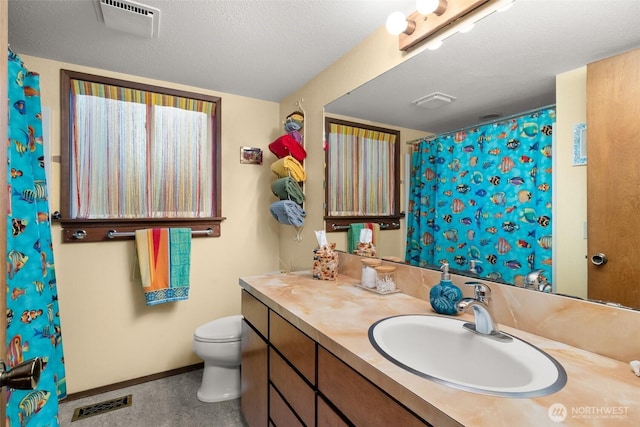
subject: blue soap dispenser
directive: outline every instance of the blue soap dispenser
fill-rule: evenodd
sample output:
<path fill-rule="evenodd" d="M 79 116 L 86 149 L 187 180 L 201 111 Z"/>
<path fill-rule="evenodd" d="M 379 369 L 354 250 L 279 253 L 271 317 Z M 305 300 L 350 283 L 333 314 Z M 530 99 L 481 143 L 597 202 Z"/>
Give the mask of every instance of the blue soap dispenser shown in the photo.
<path fill-rule="evenodd" d="M 452 283 L 449 271 L 449 264 L 445 262 L 442 265 L 440 269 L 442 270 L 441 280 L 439 284 L 432 287 L 430 291 L 430 302 L 433 309 L 440 314 L 454 315 L 458 312 L 455 304 L 463 298 L 462 291 Z"/>

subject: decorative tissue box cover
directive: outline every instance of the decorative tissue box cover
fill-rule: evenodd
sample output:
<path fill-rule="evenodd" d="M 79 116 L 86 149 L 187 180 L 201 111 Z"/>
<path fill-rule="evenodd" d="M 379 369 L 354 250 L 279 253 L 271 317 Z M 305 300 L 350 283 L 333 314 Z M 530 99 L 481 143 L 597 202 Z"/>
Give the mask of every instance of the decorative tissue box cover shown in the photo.
<path fill-rule="evenodd" d="M 357 246 L 358 247 L 354 249 L 354 254 L 356 255 L 370 257 L 376 257 L 376 249 L 373 243 L 368 243 L 358 242 Z"/>
<path fill-rule="evenodd" d="M 312 272 L 312 276 L 314 279 L 325 280 L 336 280 L 338 273 L 338 253 L 334 252 L 335 247 L 335 243 L 331 243 L 329 247 L 323 246 L 314 250 L 314 254 Z"/>

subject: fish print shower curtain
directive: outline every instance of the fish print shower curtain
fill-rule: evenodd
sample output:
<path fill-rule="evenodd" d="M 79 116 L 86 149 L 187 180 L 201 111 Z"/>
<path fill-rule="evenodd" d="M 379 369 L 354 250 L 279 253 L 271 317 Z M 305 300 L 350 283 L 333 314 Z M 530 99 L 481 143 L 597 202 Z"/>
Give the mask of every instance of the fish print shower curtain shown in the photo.
<path fill-rule="evenodd" d="M 543 270 L 543 277 L 551 281 L 552 254 L 551 237 L 552 130 L 555 119 L 555 108 L 546 108 L 539 111 L 514 118 L 424 140 L 414 144 L 411 168 L 406 259 L 410 264 L 420 266 L 436 266 L 448 261 L 452 269 L 470 270 L 472 259 L 476 264 L 476 270 L 480 277 L 521 285 L 527 272 L 537 269 Z"/>
<path fill-rule="evenodd" d="M 9 49 L 8 58 L 8 73 L 9 117 L 7 154 L 8 160 L 7 170 L 10 196 L 7 223 L 7 354 L 5 360 L 9 369 L 33 357 L 42 357 L 44 366 L 37 388 L 33 390 L 7 390 L 7 426 L 58 426 L 58 400 L 66 395 L 64 360 L 53 255 L 44 163 L 39 75 L 28 71 L 18 56 Z"/>

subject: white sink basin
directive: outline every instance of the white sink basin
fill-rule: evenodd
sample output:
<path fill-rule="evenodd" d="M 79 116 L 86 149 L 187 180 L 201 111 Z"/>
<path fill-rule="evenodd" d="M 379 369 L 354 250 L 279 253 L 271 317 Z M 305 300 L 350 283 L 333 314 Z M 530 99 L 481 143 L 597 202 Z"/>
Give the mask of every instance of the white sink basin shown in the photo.
<path fill-rule="evenodd" d="M 429 315 L 403 315 L 383 319 L 373 324 L 369 330 L 369 339 L 378 352 L 397 365 L 415 374 L 458 389 L 484 394 L 507 397 L 536 397 L 551 394 L 561 389 L 566 383 L 567 378 L 564 368 L 552 357 L 536 347 L 515 337 L 510 342 L 502 342 L 479 335 L 462 327 L 465 322 L 458 319 Z"/>

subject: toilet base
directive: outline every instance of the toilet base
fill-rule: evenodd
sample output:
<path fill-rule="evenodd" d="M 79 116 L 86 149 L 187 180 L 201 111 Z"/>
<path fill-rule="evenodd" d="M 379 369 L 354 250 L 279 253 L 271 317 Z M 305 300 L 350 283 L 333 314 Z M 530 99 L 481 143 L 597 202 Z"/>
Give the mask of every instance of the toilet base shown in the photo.
<path fill-rule="evenodd" d="M 240 378 L 240 370 L 238 366 L 232 368 L 228 367 L 212 366 L 208 366 L 205 362 L 201 385 L 197 393 L 198 400 L 207 403 L 220 402 L 239 398 L 241 393 Z"/>

